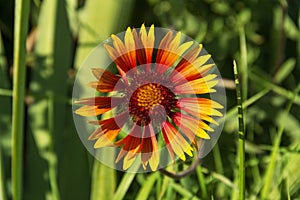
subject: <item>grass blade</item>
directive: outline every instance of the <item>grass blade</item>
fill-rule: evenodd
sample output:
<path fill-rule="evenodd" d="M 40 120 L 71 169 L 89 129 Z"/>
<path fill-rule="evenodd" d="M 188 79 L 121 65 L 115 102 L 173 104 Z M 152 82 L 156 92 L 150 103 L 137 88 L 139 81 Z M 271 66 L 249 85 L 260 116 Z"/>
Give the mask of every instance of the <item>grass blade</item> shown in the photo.
<path fill-rule="evenodd" d="M 25 83 L 26 71 L 25 63 L 26 55 L 26 39 L 28 26 L 29 10 L 29 0 L 20 0 L 15 2 L 15 18 L 14 49 L 14 67 L 13 90 L 13 106 L 12 129 L 12 169 L 12 191 L 14 200 L 22 200 L 22 181 L 23 151 L 24 112 Z"/>
<path fill-rule="evenodd" d="M 159 177 L 159 173 L 154 173 L 150 175 L 144 183 L 143 181 L 143 184 L 137 195 L 136 199 L 142 200 L 146 200 L 149 199 L 149 195 L 151 191 L 153 188 L 154 184 Z"/>
<path fill-rule="evenodd" d="M 4 170 L 3 167 L 3 161 L 2 150 L 2 146 L 0 143 L 0 199 L 2 200 L 6 200 L 6 196 L 5 183 L 5 179 L 3 171 Z"/>
<path fill-rule="evenodd" d="M 199 198 L 197 197 L 189 191 L 181 186 L 182 185 L 173 182 L 172 181 L 171 186 L 173 189 L 184 197 L 188 199 L 195 200 L 199 200 Z"/>
<path fill-rule="evenodd" d="M 122 200 L 124 197 L 131 184 L 133 180 L 136 175 L 135 173 L 125 173 L 123 177 L 114 196 L 113 200 Z"/>
<path fill-rule="evenodd" d="M 234 71 L 236 88 L 237 100 L 238 111 L 239 129 L 239 146 L 238 150 L 239 160 L 239 199 L 245 199 L 245 138 L 244 119 L 243 115 L 244 117 L 242 102 L 241 90 L 239 82 L 239 75 L 238 71 L 235 60 L 234 63 Z"/>
<path fill-rule="evenodd" d="M 277 156 L 279 152 L 280 142 L 281 144 L 281 139 L 285 126 L 284 122 L 283 124 L 282 122 L 279 127 L 278 131 L 272 150 L 271 156 L 271 160 L 267 167 L 267 169 L 265 175 L 264 183 L 260 197 L 262 198 L 260 199 L 266 199 L 268 196 L 272 184 L 273 178 L 274 173 L 277 159 Z M 300 85 L 299 83 L 293 94 L 293 98 L 291 99 L 290 100 L 285 110 L 284 115 L 286 115 L 289 113 L 291 108 L 293 104 L 294 99 L 297 95 L 300 89 Z"/>
<path fill-rule="evenodd" d="M 240 74 L 241 76 L 241 86 L 243 93 L 242 91 L 241 98 L 242 96 L 242 101 L 244 101 L 247 99 L 248 89 L 248 71 L 247 56 L 247 52 L 246 37 L 244 27 L 241 27 L 239 31 L 240 44 L 241 60 Z"/>
<path fill-rule="evenodd" d="M 202 169 L 201 165 L 198 165 L 197 169 L 196 167 L 196 173 L 198 178 L 199 186 L 200 184 L 201 193 L 201 197 L 204 199 L 208 199 L 208 194 L 206 186 L 206 182 L 203 172 L 202 174 Z"/>

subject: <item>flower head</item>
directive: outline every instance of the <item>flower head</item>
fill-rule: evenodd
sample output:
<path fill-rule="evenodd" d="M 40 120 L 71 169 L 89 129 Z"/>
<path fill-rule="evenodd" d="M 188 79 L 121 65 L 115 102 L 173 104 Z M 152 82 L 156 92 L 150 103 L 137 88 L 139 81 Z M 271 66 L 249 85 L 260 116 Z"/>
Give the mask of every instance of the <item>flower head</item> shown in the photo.
<path fill-rule="evenodd" d="M 111 36 L 111 43 L 105 43 L 104 47 L 112 62 L 112 70 L 96 68 L 91 69 L 95 79 L 87 85 L 99 92 L 95 97 L 78 99 L 75 103 L 83 105 L 74 112 L 82 116 L 93 116 L 98 118 L 88 122 L 99 127 L 89 136 L 89 140 L 95 140 L 94 148 L 110 146 L 121 148 L 115 160 L 116 163 L 123 162 L 122 166 L 125 171 L 136 161 L 140 162 L 145 169 L 158 170 L 163 159 L 160 150 L 166 148 L 173 163 L 176 157 L 186 161 L 186 155 L 192 156 L 198 148 L 198 140 L 210 140 L 210 132 L 214 132 L 210 124 L 219 125 L 215 118 L 223 116 L 220 110 L 223 106 L 210 98 L 209 94 L 216 92 L 215 88 L 219 81 L 217 74 L 211 72 L 215 65 L 211 61 L 211 56 L 204 51 L 202 46 L 192 41 L 183 41 L 182 33 L 169 31 L 161 36 L 156 34 L 153 24 L 148 30 L 143 24 L 139 30 L 128 28 L 125 33 L 123 38 L 115 35 Z M 108 113 L 105 117 L 101 116 Z"/>

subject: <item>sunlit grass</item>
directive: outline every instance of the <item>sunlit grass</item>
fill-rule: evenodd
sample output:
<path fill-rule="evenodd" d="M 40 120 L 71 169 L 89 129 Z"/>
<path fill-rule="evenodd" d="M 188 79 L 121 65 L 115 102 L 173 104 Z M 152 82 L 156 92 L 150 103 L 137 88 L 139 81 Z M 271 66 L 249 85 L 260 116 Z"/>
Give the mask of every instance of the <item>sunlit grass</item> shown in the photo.
<path fill-rule="evenodd" d="M 14 67 L 13 90 L 13 97 L 12 138 L 12 195 L 15 200 L 22 200 L 23 174 L 23 163 L 24 123 L 24 111 L 25 89 L 26 81 L 25 83 L 26 73 L 25 61 L 26 59 L 26 48 L 25 44 L 26 40 L 28 26 L 28 22 L 30 6 L 30 0 L 21 0 L 15 2 L 15 17 L 14 48 Z"/>

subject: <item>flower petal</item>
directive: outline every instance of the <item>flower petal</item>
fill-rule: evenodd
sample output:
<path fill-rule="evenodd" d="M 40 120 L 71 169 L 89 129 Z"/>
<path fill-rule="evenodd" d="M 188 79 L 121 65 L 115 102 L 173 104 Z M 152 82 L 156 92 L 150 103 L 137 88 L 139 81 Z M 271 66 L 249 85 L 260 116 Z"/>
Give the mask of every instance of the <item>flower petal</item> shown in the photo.
<path fill-rule="evenodd" d="M 100 125 L 100 128 L 98 129 L 90 135 L 89 140 L 93 140 L 97 139 L 103 135 L 105 136 L 109 131 L 116 131 L 114 132 L 108 133 L 112 135 L 108 136 L 108 137 L 111 141 L 115 139 L 117 137 L 113 137 L 116 132 L 121 130 L 128 118 L 128 116 L 126 112 L 124 112 L 112 118 L 101 120 L 93 121 L 89 121 L 90 124 L 96 125 Z"/>
<path fill-rule="evenodd" d="M 195 134 L 197 136 L 201 138 L 208 139 L 210 139 L 210 136 L 203 130 L 212 131 L 214 130 L 208 125 L 202 121 L 181 113 L 176 113 L 175 117 L 174 115 L 174 120 L 175 122 L 182 131 L 185 132 L 193 131 Z"/>
<path fill-rule="evenodd" d="M 116 129 L 118 130 L 109 130 L 104 133 L 99 135 L 98 137 L 99 137 L 94 145 L 94 148 L 99 148 L 107 146 L 113 145 L 113 141 L 117 136 L 120 133 L 121 129 Z"/>
<path fill-rule="evenodd" d="M 184 81 L 189 81 L 197 79 L 203 77 L 206 72 L 212 68 L 216 64 L 206 64 L 208 65 L 204 65 L 199 68 L 196 68 L 192 65 L 188 65 L 181 69 L 176 70 L 175 69 L 171 75 L 171 80 L 177 85 L 183 82 Z"/>
<path fill-rule="evenodd" d="M 120 77 L 106 70 L 99 68 L 93 68 L 92 71 L 94 75 L 98 80 L 99 81 L 94 81 L 89 83 L 88 86 L 89 86 L 96 89 L 100 92 L 110 92 L 112 91 L 121 89 L 122 87 L 123 86 L 121 81 L 119 81 Z M 115 88 L 115 86 L 118 82 L 118 88 Z"/>
<path fill-rule="evenodd" d="M 154 45 L 154 39 L 155 41 L 154 32 L 154 25 L 151 25 L 151 26 L 148 32 L 148 36 L 146 33 L 146 30 L 144 24 L 143 24 L 140 30 L 140 37 L 142 42 L 145 49 L 146 59 L 146 63 L 151 63 L 152 61 L 152 56 Z"/>
<path fill-rule="evenodd" d="M 177 33 L 173 39 L 173 35 L 171 31 L 170 30 L 162 40 L 159 46 L 157 55 L 156 59 L 156 63 L 169 67 L 170 67 L 174 64 L 176 60 L 178 60 L 183 53 L 189 48 L 190 48 L 193 43 L 192 41 L 184 43 L 180 45 L 181 36 L 181 32 Z M 168 68 L 165 67 L 163 68 L 158 68 L 158 71 L 162 73 Z"/>
<path fill-rule="evenodd" d="M 204 116 L 202 115 L 213 116 L 222 116 L 222 113 L 215 109 L 222 109 L 223 107 L 222 105 L 210 99 L 202 98 L 180 98 L 178 101 L 178 102 L 177 106 L 184 111 L 198 118 L 200 118 Z"/>
<path fill-rule="evenodd" d="M 127 55 L 129 62 L 130 60 L 130 68 L 132 69 L 136 67 L 136 49 L 134 40 L 132 32 L 129 26 L 126 31 L 124 39 L 125 41 L 126 53 L 126 57 Z"/>
<path fill-rule="evenodd" d="M 130 133 L 124 138 L 114 143 L 116 145 L 122 148 L 122 149 L 118 155 L 118 156 L 115 162 L 119 162 L 124 156 L 123 163 L 123 169 L 125 170 L 129 168 L 133 163 L 136 157 L 140 151 L 141 143 L 141 127 L 136 125 L 134 125 Z"/>
<path fill-rule="evenodd" d="M 216 92 L 216 90 L 212 88 L 218 83 L 218 80 L 214 79 L 218 76 L 215 74 L 209 74 L 204 77 L 194 80 L 184 83 L 180 85 L 175 86 L 175 92 L 182 94 L 204 94 L 209 93 Z"/>
<path fill-rule="evenodd" d="M 172 149 L 179 158 L 183 160 L 186 160 L 186 158 L 184 153 L 186 153 L 190 156 L 192 157 L 193 155 L 192 153 L 193 149 L 191 146 L 178 131 L 171 123 L 167 121 L 165 122 L 164 122 L 162 130 L 164 138 L 167 138 L 167 140 L 171 146 L 172 148 Z"/>
<path fill-rule="evenodd" d="M 157 140 L 156 139 L 152 125 L 150 123 L 150 125 L 145 127 L 144 130 L 142 142 L 141 147 L 141 154 L 142 152 L 141 158 L 144 169 L 146 169 L 146 166 L 149 161 L 150 168 L 154 171 L 157 169 L 159 162 L 159 157 Z"/>
<path fill-rule="evenodd" d="M 85 98 L 75 101 L 76 104 L 86 104 L 86 106 L 84 106 L 76 110 L 75 113 L 84 116 L 97 116 L 106 112 L 110 110 L 114 107 L 120 104 L 123 100 L 123 98 L 102 97 L 101 97 L 96 97 L 92 98 Z"/>
<path fill-rule="evenodd" d="M 79 115 L 87 117 L 92 116 L 97 116 L 106 112 L 112 109 L 110 108 L 100 108 L 97 106 L 92 106 L 86 105 L 84 106 L 83 106 L 76 110 L 75 113 Z"/>

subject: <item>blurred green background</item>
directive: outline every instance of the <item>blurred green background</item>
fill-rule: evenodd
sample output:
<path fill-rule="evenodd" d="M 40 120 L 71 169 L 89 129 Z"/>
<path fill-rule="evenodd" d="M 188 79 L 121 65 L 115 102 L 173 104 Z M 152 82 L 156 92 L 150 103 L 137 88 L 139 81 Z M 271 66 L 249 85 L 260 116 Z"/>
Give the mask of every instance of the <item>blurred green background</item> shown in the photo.
<path fill-rule="evenodd" d="M 300 0 L 249 0 L 245 1 L 227 0 L 72 0 L 31 0 L 26 41 L 26 69 L 24 121 L 22 146 L 23 180 L 21 184 L 23 191 L 23 199 L 29 200 L 52 199 L 61 200 L 76 199 L 81 200 L 132 199 L 238 199 L 238 123 L 233 68 L 233 59 L 237 61 L 240 72 L 246 123 L 246 160 L 245 165 L 246 171 L 246 199 L 297 199 L 300 195 L 300 96 L 293 93 L 300 79 Z M 92 49 L 113 33 L 124 31 L 129 26 L 139 28 L 143 23 L 181 31 L 202 44 L 213 57 L 224 79 L 227 95 L 227 113 L 225 125 L 219 141 L 211 153 L 204 158 L 194 173 L 179 180 L 174 180 L 157 172 L 142 174 L 128 174 L 110 169 L 95 160 L 86 150 L 77 135 L 72 117 L 71 102 L 71 95 L 74 78 L 80 65 Z M 14 55 L 14 37 L 15 2 L 11 0 L 0 0 L 0 164 L 0 200 L 12 199 L 12 106 Z M 179 167 L 179 171 L 187 168 L 191 163 Z M 285 108 L 289 102 L 293 103 L 291 110 Z"/>

